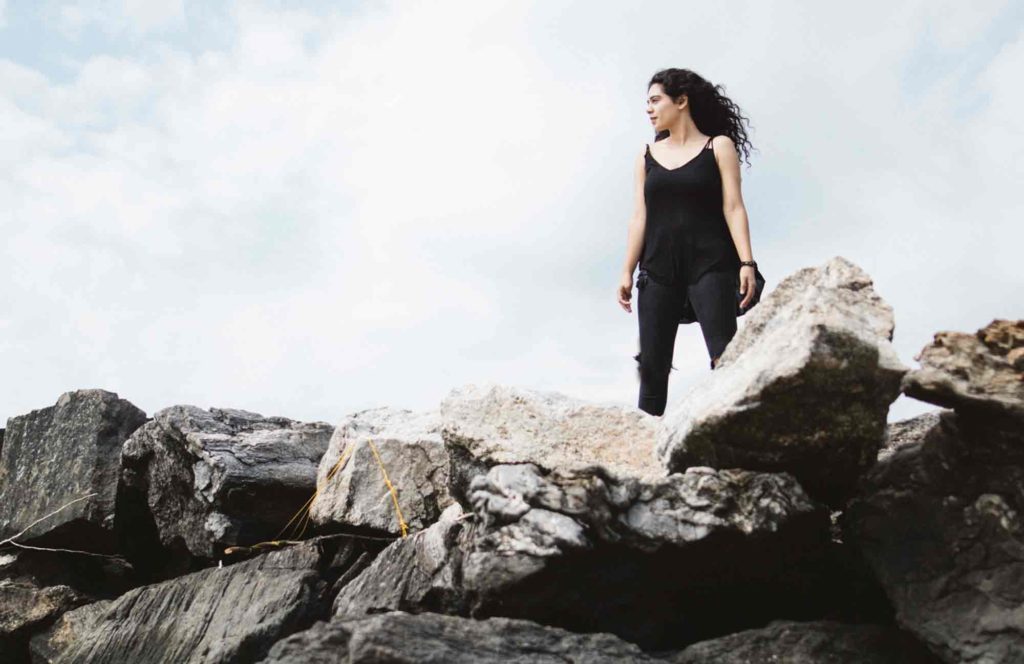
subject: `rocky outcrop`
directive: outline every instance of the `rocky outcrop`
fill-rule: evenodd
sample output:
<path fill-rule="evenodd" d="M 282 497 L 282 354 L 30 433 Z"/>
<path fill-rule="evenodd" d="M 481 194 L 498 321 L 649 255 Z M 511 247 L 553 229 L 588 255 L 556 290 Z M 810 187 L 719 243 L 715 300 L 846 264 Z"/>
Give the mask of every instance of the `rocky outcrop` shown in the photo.
<path fill-rule="evenodd" d="M 68 547 L 103 553 L 116 552 L 115 513 L 120 453 L 123 444 L 130 434 L 146 421 L 145 413 L 113 392 L 93 389 L 64 392 L 54 405 L 8 419 L 0 464 L 0 540 L 25 532 L 17 541 L 41 546 Z"/>
<path fill-rule="evenodd" d="M 450 485 L 454 496 L 465 501 L 470 478 L 497 464 L 530 463 L 549 470 L 583 470 L 598 464 L 611 473 L 641 477 L 659 477 L 667 474 L 652 451 L 661 431 L 661 420 L 633 408 L 592 404 L 557 393 L 496 385 L 468 385 L 452 390 L 441 403 L 442 435 L 451 459 Z"/>
<path fill-rule="evenodd" d="M 775 621 L 765 627 L 743 631 L 692 645 L 668 660 L 676 664 L 751 664 L 757 662 L 784 662 L 788 664 L 819 664 L 823 662 L 873 664 L 926 664 L 935 660 L 921 645 L 907 635 L 890 626 L 866 624 L 844 624 L 831 621 L 797 622 L 789 621 Z"/>
<path fill-rule="evenodd" d="M 889 458 L 896 450 L 905 445 L 919 441 L 925 433 L 937 424 L 940 416 L 943 411 L 940 409 L 927 412 L 917 416 L 893 423 L 887 423 L 885 433 L 885 440 L 878 454 L 879 461 Z"/>
<path fill-rule="evenodd" d="M 1024 426 L 1024 320 L 1013 321 L 1002 319 L 996 319 L 973 334 L 954 332 L 940 332 L 935 334 L 932 343 L 928 345 L 914 358 L 920 362 L 921 367 L 908 373 L 902 381 L 903 392 L 908 396 L 954 409 L 963 416 L 998 418 L 1018 427 Z"/>
<path fill-rule="evenodd" d="M 323 532 L 334 527 L 357 526 L 376 529 L 397 535 L 402 534 L 398 515 L 412 532 L 421 530 L 437 520 L 442 510 L 452 503 L 447 486 L 448 459 L 440 433 L 440 420 L 437 412 L 415 413 L 409 410 L 384 407 L 357 412 L 345 418 L 334 430 L 326 453 L 320 462 L 317 474 L 317 492 L 310 508 L 311 519 Z M 393 499 L 384 472 L 395 490 L 399 507 L 396 511 Z"/>
<path fill-rule="evenodd" d="M 206 569 L 164 582 L 131 590 L 114 600 L 100 601 L 65 613 L 51 629 L 31 639 L 33 662 L 53 662 L 130 663 L 157 660 L 199 662 L 253 662 L 265 655 L 273 643 L 291 633 L 306 628 L 328 615 L 329 589 L 335 580 L 368 551 L 364 542 L 336 536 L 312 540 L 226 567 Z"/>
<path fill-rule="evenodd" d="M 785 279 L 746 316 L 747 320 L 726 348 L 715 370 L 696 383 L 680 401 L 671 404 L 665 415 L 665 434 L 657 445 L 657 453 L 672 471 L 698 465 L 793 473 L 811 496 L 836 506 L 849 495 L 859 475 L 874 463 L 882 442 L 889 404 L 898 396 L 901 376 L 906 372 L 891 344 L 894 325 L 892 308 L 875 293 L 869 276 L 860 268 L 839 256 L 819 267 L 803 269 Z"/>
<path fill-rule="evenodd" d="M 927 367 L 907 379 L 907 389 L 953 406 L 953 411 L 943 411 L 936 424 L 873 468 L 843 515 L 844 529 L 876 573 L 895 608 L 897 622 L 916 635 L 946 662 L 1018 662 L 1024 650 L 1024 520 L 1024 430 L 1014 424 L 1021 403 L 1015 401 L 1014 381 L 1024 381 L 1024 375 L 1011 359 L 1022 344 L 1018 336 L 1008 350 L 973 341 L 987 335 L 983 329 L 976 338 L 943 332 L 920 356 Z"/>
<path fill-rule="evenodd" d="M 443 662 L 447 664 L 564 664 L 568 662 L 591 663 L 658 662 L 634 645 L 605 633 L 579 634 L 522 620 L 499 618 L 477 620 L 434 614 L 413 614 L 397 611 L 358 619 L 319 622 L 310 629 L 293 635 L 276 644 L 263 662 L 269 664 L 348 663 L 414 663 Z"/>
<path fill-rule="evenodd" d="M 333 608 L 336 617 L 354 617 L 386 610 L 431 611 L 478 617 L 501 616 L 524 618 L 581 632 L 607 631 L 647 648 L 690 642 L 725 628 L 753 624 L 767 614 L 821 610 L 807 594 L 791 592 L 809 586 L 828 536 L 827 511 L 811 502 L 791 476 L 701 468 L 655 480 L 618 477 L 598 471 L 569 473 L 546 471 L 532 464 L 497 465 L 471 482 L 472 519 L 453 505 L 437 524 L 413 537 L 391 544 L 365 572 L 340 591 Z"/>
<path fill-rule="evenodd" d="M 316 489 L 316 471 L 334 428 L 323 422 L 304 423 L 281 417 L 267 417 L 245 410 L 215 408 L 207 410 L 181 404 L 160 410 L 125 443 L 122 456 L 124 501 L 145 504 L 145 512 L 132 516 L 140 531 L 152 528 L 161 546 L 174 551 L 177 558 L 191 556 L 206 560 L 221 559 L 227 546 L 247 545 L 275 538 L 295 513 L 302 509 Z"/>

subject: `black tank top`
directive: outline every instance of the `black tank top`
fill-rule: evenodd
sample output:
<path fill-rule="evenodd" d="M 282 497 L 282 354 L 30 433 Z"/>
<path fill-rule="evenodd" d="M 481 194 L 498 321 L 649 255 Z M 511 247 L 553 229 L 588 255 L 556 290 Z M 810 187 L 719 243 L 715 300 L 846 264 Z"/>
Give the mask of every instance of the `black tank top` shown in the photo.
<path fill-rule="evenodd" d="M 739 271 L 740 260 L 724 217 L 721 176 L 714 155 L 711 137 L 699 153 L 688 162 L 674 169 L 667 169 L 655 160 L 648 145 L 646 151 L 644 195 L 646 207 L 646 222 L 640 266 L 656 282 L 668 285 L 693 284 L 707 271 Z"/>

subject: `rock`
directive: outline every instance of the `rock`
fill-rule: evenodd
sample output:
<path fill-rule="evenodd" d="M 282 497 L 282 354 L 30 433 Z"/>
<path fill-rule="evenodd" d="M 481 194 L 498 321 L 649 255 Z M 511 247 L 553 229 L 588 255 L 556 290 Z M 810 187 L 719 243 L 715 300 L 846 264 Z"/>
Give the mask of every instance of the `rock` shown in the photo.
<path fill-rule="evenodd" d="M 362 411 L 348 417 L 335 428 L 326 453 L 320 462 L 317 477 L 318 492 L 310 507 L 310 517 L 323 533 L 333 526 L 361 526 L 402 535 L 393 499 L 369 443 L 373 443 L 396 494 L 403 520 L 412 531 L 421 530 L 437 520 L 442 510 L 452 503 L 447 487 L 448 456 L 440 434 L 440 420 L 437 412 L 415 413 L 409 410 L 385 407 Z M 339 461 L 343 462 L 340 468 L 335 468 Z"/>
<path fill-rule="evenodd" d="M 935 660 L 922 646 L 907 635 L 890 626 L 866 624 L 844 624 L 832 621 L 797 622 L 789 621 L 774 621 L 765 627 L 743 631 L 692 645 L 668 660 L 678 664 L 747 664 L 757 662 L 784 662 L 788 664 L 809 664 L 857 662 L 863 664 L 924 664 Z"/>
<path fill-rule="evenodd" d="M 671 404 L 665 415 L 665 433 L 657 444 L 656 452 L 669 469 L 679 471 L 695 465 L 793 473 L 811 496 L 837 507 L 852 490 L 857 478 L 874 463 L 883 438 L 889 404 L 899 395 L 899 382 L 907 368 L 901 364 L 891 344 L 894 325 L 892 308 L 875 293 L 869 276 L 857 266 L 838 256 L 819 267 L 802 269 L 785 279 L 746 316 L 747 320 L 724 351 L 715 370 L 696 383 L 681 401 Z"/>
<path fill-rule="evenodd" d="M 136 588 L 115 599 L 98 602 L 65 613 L 51 629 L 31 639 L 33 662 L 134 663 L 144 661 L 233 662 L 254 661 L 264 656 L 275 641 L 327 617 L 330 598 L 327 591 L 335 578 L 368 550 L 362 541 L 335 536 L 307 541 L 223 568 L 210 568 L 157 584 Z"/>
<path fill-rule="evenodd" d="M 222 558 L 225 547 L 275 539 L 299 510 L 303 509 L 315 490 L 317 466 L 327 447 L 333 428 L 325 422 L 302 423 L 282 417 L 269 417 L 243 410 L 213 408 L 209 410 L 183 405 L 161 409 L 125 443 L 122 457 L 125 500 L 136 500 L 148 506 L 145 512 L 132 517 L 141 532 L 149 523 L 161 546 L 176 551 L 175 557 L 186 557 L 186 553 L 206 561 Z M 134 556 L 140 562 L 145 556 Z"/>
<path fill-rule="evenodd" d="M 919 441 L 925 432 L 937 425 L 942 409 L 936 409 L 908 419 L 892 423 L 886 423 L 885 440 L 878 454 L 878 461 L 884 460 L 889 457 L 898 449 L 904 445 Z"/>
<path fill-rule="evenodd" d="M 1017 662 L 1024 651 L 1024 498 L 1024 449 L 1019 430 L 1014 434 L 986 428 L 949 410 L 919 440 L 904 445 L 866 474 L 858 495 L 850 502 L 842 518 L 846 540 L 857 546 L 885 589 L 895 609 L 897 621 L 947 662 Z"/>
<path fill-rule="evenodd" d="M 503 664 L 563 664 L 567 662 L 593 663 L 656 662 L 636 646 L 606 633 L 578 634 L 528 621 L 503 618 L 476 620 L 429 613 L 416 615 L 397 611 L 363 618 L 319 622 L 310 629 L 293 635 L 277 643 L 264 660 L 264 664 L 361 663 L 414 663 L 443 662 L 450 664 L 498 663 Z"/>
<path fill-rule="evenodd" d="M 464 521 L 457 504 L 448 509 L 437 524 L 414 536 L 391 544 L 360 576 L 342 588 L 334 603 L 334 616 L 348 618 L 390 610 L 438 612 L 480 618 L 495 616 L 527 619 L 580 632 L 606 631 L 646 648 L 674 646 L 728 630 L 752 626 L 780 613 L 798 616 L 822 610 L 813 591 L 819 580 L 812 572 L 828 540 L 828 511 L 810 501 L 792 476 L 701 468 L 653 480 L 620 477 L 594 469 L 569 473 L 544 470 L 532 464 L 500 465 L 473 480 L 470 490 L 473 520 Z"/>
<path fill-rule="evenodd" d="M 60 585 L 42 588 L 28 581 L 13 581 L 0 579 L 0 662 L 19 661 L 29 661 L 28 648 L 28 637 L 35 631 L 52 623 L 59 615 L 88 601 L 69 587 Z"/>
<path fill-rule="evenodd" d="M 8 419 L 0 462 L 0 540 L 16 535 L 36 521 L 41 520 L 17 540 L 22 543 L 40 546 L 72 548 L 102 553 L 115 553 L 117 547 L 114 521 L 121 447 L 130 434 L 146 421 L 145 413 L 115 393 L 96 388 L 62 393 L 55 405 Z M 47 515 L 72 502 L 51 517 Z"/>
<path fill-rule="evenodd" d="M 456 545 L 457 536 L 461 533 L 463 511 L 457 502 L 447 507 L 435 524 L 406 538 L 398 540 L 387 546 L 365 571 L 340 588 L 331 610 L 334 616 L 357 617 L 382 611 L 413 609 L 417 611 L 432 611 L 457 613 L 463 610 L 462 588 L 458 586 L 457 571 L 460 560 Z"/>
<path fill-rule="evenodd" d="M 592 404 L 557 393 L 496 385 L 468 385 L 451 391 L 441 403 L 442 435 L 451 459 L 450 485 L 456 498 L 465 499 L 465 492 L 472 477 L 495 465 L 528 462 L 549 470 L 578 470 L 600 465 L 610 472 L 639 477 L 660 477 L 667 474 L 652 452 L 661 429 L 660 419 L 633 408 Z"/>
<path fill-rule="evenodd" d="M 902 390 L 908 396 L 953 409 L 965 416 L 1007 419 L 1009 426 L 1016 428 L 1024 426 L 1024 320 L 994 319 L 990 324 L 973 334 L 954 332 L 939 332 L 934 335 L 933 342 L 925 347 L 915 358 L 921 364 L 921 368 L 911 371 L 902 379 Z"/>

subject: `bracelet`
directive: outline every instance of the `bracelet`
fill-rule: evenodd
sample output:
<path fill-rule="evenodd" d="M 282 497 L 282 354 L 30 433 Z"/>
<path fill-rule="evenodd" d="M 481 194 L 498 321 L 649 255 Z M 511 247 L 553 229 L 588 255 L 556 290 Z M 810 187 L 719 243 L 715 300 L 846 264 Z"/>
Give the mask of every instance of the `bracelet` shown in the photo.
<path fill-rule="evenodd" d="M 751 266 L 757 269 L 757 265 L 756 261 L 750 260 L 752 261 L 741 261 L 740 264 L 742 266 Z"/>

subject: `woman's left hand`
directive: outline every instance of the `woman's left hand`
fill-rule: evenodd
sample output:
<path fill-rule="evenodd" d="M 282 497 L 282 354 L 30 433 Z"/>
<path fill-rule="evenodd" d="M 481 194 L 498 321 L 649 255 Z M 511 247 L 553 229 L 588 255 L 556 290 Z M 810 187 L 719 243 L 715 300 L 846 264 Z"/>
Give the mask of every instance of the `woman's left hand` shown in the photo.
<path fill-rule="evenodd" d="M 746 265 L 740 267 L 739 276 L 739 288 L 740 292 L 744 297 L 739 306 L 744 309 L 748 306 L 756 291 L 755 268 L 752 266 Z"/>

